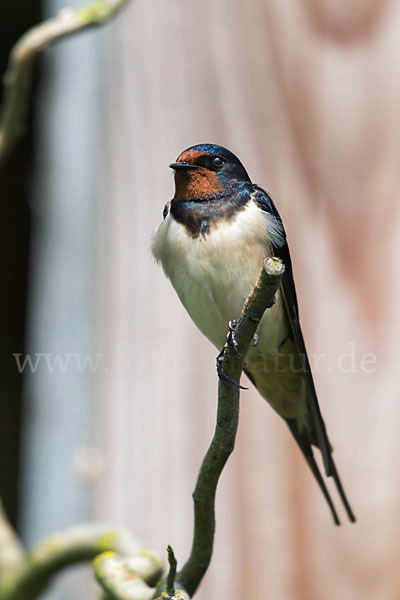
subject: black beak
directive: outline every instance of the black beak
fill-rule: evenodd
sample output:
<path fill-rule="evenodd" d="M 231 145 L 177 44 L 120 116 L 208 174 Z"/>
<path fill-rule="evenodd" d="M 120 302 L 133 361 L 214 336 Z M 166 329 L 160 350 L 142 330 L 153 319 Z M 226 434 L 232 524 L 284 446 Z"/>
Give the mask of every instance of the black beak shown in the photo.
<path fill-rule="evenodd" d="M 198 169 L 199 167 L 198 165 L 194 165 L 186 162 L 176 162 L 170 164 L 169 167 L 175 170 L 189 170 Z"/>

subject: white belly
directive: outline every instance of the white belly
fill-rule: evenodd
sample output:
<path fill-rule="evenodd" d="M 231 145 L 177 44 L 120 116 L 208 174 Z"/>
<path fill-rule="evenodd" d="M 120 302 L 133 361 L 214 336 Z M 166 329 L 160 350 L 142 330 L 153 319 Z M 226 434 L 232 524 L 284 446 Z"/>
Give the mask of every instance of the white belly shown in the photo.
<path fill-rule="evenodd" d="M 158 228 L 153 242 L 153 253 L 156 259 L 161 262 L 165 272 L 190 316 L 205 336 L 219 349 L 224 345 L 229 321 L 239 317 L 245 300 L 257 281 L 261 271 L 264 258 L 272 252 L 268 238 L 265 217 L 252 201 L 244 210 L 238 213 L 236 220 L 232 222 L 223 221 L 205 237 L 192 238 L 186 231 L 185 227 L 168 215 Z M 258 329 L 259 339 L 256 352 L 273 354 L 287 336 L 288 332 L 288 324 L 278 292 L 277 303 L 265 313 Z"/>

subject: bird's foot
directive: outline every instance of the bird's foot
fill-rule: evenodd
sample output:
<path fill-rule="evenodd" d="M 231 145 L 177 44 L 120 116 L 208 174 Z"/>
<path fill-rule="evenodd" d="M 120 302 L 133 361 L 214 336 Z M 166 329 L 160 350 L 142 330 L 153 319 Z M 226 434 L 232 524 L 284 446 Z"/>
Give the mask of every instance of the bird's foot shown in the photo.
<path fill-rule="evenodd" d="M 253 337 L 253 342 L 249 345 L 253 347 L 258 345 L 259 337 L 258 339 L 258 335 L 256 332 Z"/>
<path fill-rule="evenodd" d="M 228 344 L 233 347 L 237 355 L 243 360 L 244 358 L 238 349 L 238 343 L 236 337 L 236 329 L 238 322 L 236 319 L 232 319 L 234 320 L 229 321 L 229 331 L 226 337 L 227 341 Z"/>
<path fill-rule="evenodd" d="M 218 377 L 223 384 L 228 387 L 236 387 L 239 389 L 247 390 L 249 388 L 239 385 L 241 384 L 225 373 L 222 367 L 224 358 L 225 349 L 226 345 L 218 355 L 216 359 L 216 368 Z"/>

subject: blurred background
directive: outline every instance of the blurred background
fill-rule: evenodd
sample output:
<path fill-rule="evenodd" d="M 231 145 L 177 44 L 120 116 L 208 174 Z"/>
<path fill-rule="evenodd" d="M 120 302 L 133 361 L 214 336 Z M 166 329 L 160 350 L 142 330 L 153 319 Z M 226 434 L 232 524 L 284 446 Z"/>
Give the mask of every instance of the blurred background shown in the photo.
<path fill-rule="evenodd" d="M 162 218 L 163 205 L 173 196 L 173 178 L 168 166 L 185 147 L 202 142 L 222 143 L 239 156 L 254 181 L 269 191 L 283 217 L 291 249 L 304 333 L 314 371 L 322 411 L 335 449 L 335 459 L 359 523 L 335 528 L 324 501 L 285 425 L 253 389 L 242 393 L 238 442 L 218 488 L 216 545 L 211 565 L 196 598 L 262 597 L 283 600 L 397 600 L 400 595 L 400 487 L 399 466 L 400 382 L 399 361 L 400 221 L 398 202 L 400 143 L 400 0 L 369 0 L 338 3 L 333 0 L 298 0 L 288 3 L 269 0 L 134 0 L 110 25 L 67 39 L 46 50 L 41 60 L 27 133 L 0 174 L 2 290 L 1 298 L 2 332 L 0 431 L 0 492 L 8 514 L 29 547 L 45 535 L 82 521 L 104 521 L 125 526 L 147 547 L 163 552 L 169 542 L 182 565 L 189 554 L 192 531 L 192 494 L 198 469 L 214 430 L 217 384 L 214 365 L 216 351 L 195 328 L 150 252 L 152 234 Z M 61 0 L 22 0 L 0 6 L 0 65 L 3 73 L 10 46 L 25 29 L 65 6 Z M 49 600 L 74 600 L 96 596 L 89 572 L 78 568 L 59 578 L 45 596 Z"/>

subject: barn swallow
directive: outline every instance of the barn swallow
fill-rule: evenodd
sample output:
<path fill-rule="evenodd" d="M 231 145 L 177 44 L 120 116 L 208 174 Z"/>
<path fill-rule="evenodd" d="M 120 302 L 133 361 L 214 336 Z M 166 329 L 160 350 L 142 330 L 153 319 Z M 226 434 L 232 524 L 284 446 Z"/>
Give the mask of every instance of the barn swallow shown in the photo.
<path fill-rule="evenodd" d="M 239 318 L 245 300 L 259 278 L 264 259 L 269 256 L 281 257 L 285 265 L 285 271 L 273 306 L 265 312 L 257 329 L 257 343 L 248 350 L 244 371 L 263 397 L 286 422 L 313 474 L 330 508 L 335 524 L 341 524 L 313 452 L 313 446 L 320 450 L 326 476 L 333 478 L 350 522 L 356 521 L 344 491 L 332 455 L 332 450 L 320 410 L 299 320 L 298 306 L 288 245 L 282 220 L 269 194 L 251 181 L 243 165 L 235 155 L 224 147 L 212 144 L 202 144 L 187 148 L 170 167 L 175 171 L 175 196 L 164 206 L 163 219 L 155 234 L 152 248 L 154 256 L 161 264 L 189 315 L 203 334 L 219 349 L 224 347 L 229 322 Z"/>

